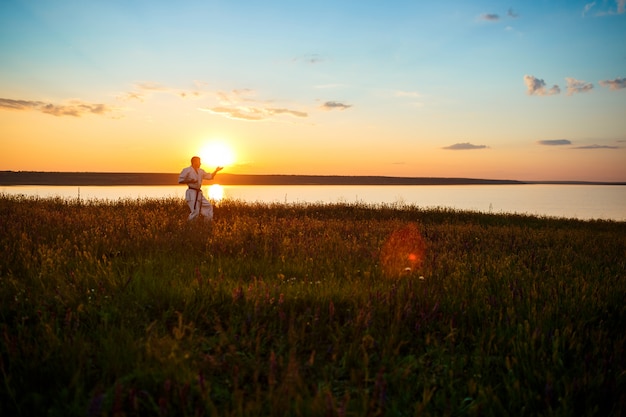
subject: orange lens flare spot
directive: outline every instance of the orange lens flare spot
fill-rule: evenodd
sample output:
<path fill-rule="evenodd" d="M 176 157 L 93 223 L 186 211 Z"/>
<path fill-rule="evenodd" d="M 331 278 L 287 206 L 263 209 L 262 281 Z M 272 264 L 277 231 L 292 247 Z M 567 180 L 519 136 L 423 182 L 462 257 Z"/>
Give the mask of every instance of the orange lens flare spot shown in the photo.
<path fill-rule="evenodd" d="M 411 223 L 391 233 L 381 249 L 381 264 L 384 274 L 390 278 L 398 278 L 414 272 L 420 268 L 424 259 L 426 249 L 426 245 L 417 225 Z"/>

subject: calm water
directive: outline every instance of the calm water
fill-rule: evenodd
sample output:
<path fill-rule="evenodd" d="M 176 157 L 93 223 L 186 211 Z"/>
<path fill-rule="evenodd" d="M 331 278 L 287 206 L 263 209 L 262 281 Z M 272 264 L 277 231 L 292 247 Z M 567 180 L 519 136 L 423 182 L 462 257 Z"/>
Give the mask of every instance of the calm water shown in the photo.
<path fill-rule="evenodd" d="M 576 185 L 502 185 L 418 186 L 311 186 L 224 186 L 217 190 L 224 198 L 250 202 L 307 203 L 351 203 L 415 205 L 424 208 L 441 207 L 490 213 L 518 213 L 535 215 L 584 219 L 605 219 L 626 221 L 626 186 Z M 107 200 L 172 197 L 183 199 L 185 187 L 179 186 L 0 186 L 0 193 L 13 195 L 22 194 L 27 196 L 54 197 L 89 200 Z M 216 195 L 208 185 L 202 188 L 211 195 Z"/>

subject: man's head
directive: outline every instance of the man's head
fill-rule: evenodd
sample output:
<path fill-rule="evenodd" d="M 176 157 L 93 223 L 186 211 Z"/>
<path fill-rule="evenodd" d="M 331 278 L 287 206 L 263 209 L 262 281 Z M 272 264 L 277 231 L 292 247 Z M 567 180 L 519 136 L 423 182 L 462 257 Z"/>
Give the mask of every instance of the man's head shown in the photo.
<path fill-rule="evenodd" d="M 201 164 L 201 160 L 200 157 L 196 156 L 195 156 L 191 158 L 191 163 L 192 167 L 197 168 L 199 168 Z"/>

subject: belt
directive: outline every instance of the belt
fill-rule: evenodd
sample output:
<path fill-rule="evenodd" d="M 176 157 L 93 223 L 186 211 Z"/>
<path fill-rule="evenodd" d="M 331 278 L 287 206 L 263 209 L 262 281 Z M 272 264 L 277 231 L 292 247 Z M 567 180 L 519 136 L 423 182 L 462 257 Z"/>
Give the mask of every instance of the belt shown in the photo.
<path fill-rule="evenodd" d="M 198 201 L 199 194 L 203 192 L 202 191 L 200 188 L 197 188 L 189 187 L 190 190 L 192 190 L 196 191 L 196 195 L 194 203 L 194 207 L 193 209 L 195 212 Z M 200 199 L 200 203 L 202 207 L 202 202 Z"/>

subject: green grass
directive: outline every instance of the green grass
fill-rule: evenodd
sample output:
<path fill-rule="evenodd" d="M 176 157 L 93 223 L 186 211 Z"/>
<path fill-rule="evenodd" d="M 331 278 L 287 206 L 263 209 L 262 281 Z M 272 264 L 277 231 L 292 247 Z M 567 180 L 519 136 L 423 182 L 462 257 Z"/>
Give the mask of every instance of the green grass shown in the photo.
<path fill-rule="evenodd" d="M 170 416 L 466 416 L 620 416 L 626 407 L 626 223 L 486 214 L 398 205 L 330 204 L 253 204 L 227 200 L 218 206 L 214 223 L 188 222 L 185 203 L 177 199 L 81 202 L 0 195 L 0 415 L 99 416 L 165 415 Z"/>

